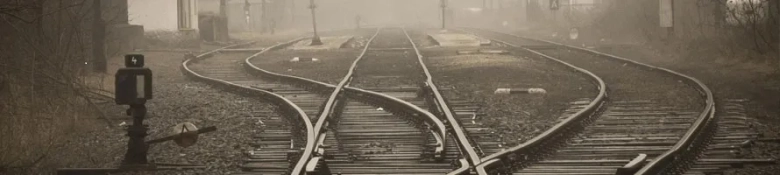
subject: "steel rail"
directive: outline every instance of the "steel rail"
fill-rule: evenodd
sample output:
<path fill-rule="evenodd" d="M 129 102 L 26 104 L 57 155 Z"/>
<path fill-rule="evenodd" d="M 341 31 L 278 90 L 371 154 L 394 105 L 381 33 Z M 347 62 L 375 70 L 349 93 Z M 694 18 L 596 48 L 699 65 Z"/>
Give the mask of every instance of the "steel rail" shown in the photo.
<path fill-rule="evenodd" d="M 321 132 L 324 125 L 328 124 L 326 119 L 334 112 L 335 103 L 339 100 L 338 97 L 345 85 L 352 81 L 352 75 L 357 64 L 360 59 L 364 56 L 368 49 L 370 45 L 382 29 L 380 27 L 373 35 L 366 44 L 363 49 L 361 53 L 357 58 L 351 65 L 347 73 L 343 79 L 336 85 L 334 90 L 329 97 L 325 104 L 324 111 L 321 112 L 317 122 L 316 122 L 314 127 L 315 131 Z M 318 149 L 320 145 L 316 145 L 314 150 Z"/>
<path fill-rule="evenodd" d="M 541 134 L 524 143 L 510 148 L 504 151 L 498 152 L 482 158 L 482 163 L 477 165 L 476 168 L 478 174 L 483 175 L 489 174 L 486 169 L 491 166 L 502 161 L 521 159 L 516 157 L 523 157 L 534 153 L 531 151 L 547 142 L 552 141 L 579 122 L 594 114 L 602 105 L 606 98 L 607 93 L 606 92 L 607 87 L 605 83 L 601 78 L 589 71 L 558 59 L 526 48 L 520 47 L 504 41 L 503 40 L 493 39 L 494 40 L 509 46 L 522 49 L 525 51 L 530 52 L 550 60 L 557 62 L 586 75 L 596 82 L 599 92 L 594 99 L 585 107 L 563 121 L 555 125 Z"/>
<path fill-rule="evenodd" d="M 325 106 L 326 111 L 320 114 L 320 117 L 315 125 L 315 131 L 321 131 L 322 127 L 327 124 L 326 119 L 333 111 L 333 105 L 344 87 L 349 85 L 353 77 L 354 71 L 358 68 L 357 64 L 360 62 L 367 52 L 369 47 L 381 30 L 383 28 L 378 28 L 376 32 L 369 40 L 366 44 L 361 53 L 353 62 L 349 68 L 348 72 L 342 80 L 336 87 Z M 348 89 L 353 92 L 357 92 L 365 94 L 372 94 L 373 96 L 382 98 L 396 103 L 397 104 L 402 104 L 408 108 L 413 108 L 414 110 L 424 114 L 427 119 L 428 123 L 434 123 L 436 128 L 439 128 L 439 138 L 437 138 L 441 143 L 437 149 L 437 151 L 442 151 L 445 143 L 446 135 L 446 127 L 432 114 L 412 104 L 394 97 L 380 93 L 373 92 L 354 88 L 355 89 Z M 317 150 L 318 146 L 314 148 Z"/>
<path fill-rule="evenodd" d="M 603 56 L 648 68 L 652 70 L 657 70 L 677 76 L 681 77 L 688 81 L 696 87 L 701 96 L 705 98 L 705 109 L 700 113 L 698 118 L 680 140 L 675 144 L 673 148 L 657 157 L 637 172 L 636 175 L 664 174 L 675 170 L 670 170 L 670 166 L 678 166 L 688 158 L 682 157 L 685 152 L 692 149 L 707 146 L 698 144 L 707 144 L 705 143 L 693 143 L 697 139 L 708 139 L 700 136 L 710 137 L 711 133 L 703 133 L 703 131 L 716 127 L 716 121 L 715 114 L 716 110 L 715 105 L 714 96 L 711 90 L 701 81 L 693 77 L 668 69 L 651 65 L 633 60 L 609 54 L 575 46 L 571 46 L 549 41 L 531 38 L 519 37 L 535 41 L 544 42 L 590 53 L 596 55 Z M 520 36 L 512 35 L 518 37 Z"/>
<path fill-rule="evenodd" d="M 460 121 L 456 119 L 453 113 L 453 110 L 449 107 L 448 103 L 440 93 L 438 88 L 433 81 L 433 77 L 431 74 L 424 61 L 423 56 L 420 52 L 418 47 L 405 29 L 403 29 L 404 34 L 412 45 L 417 57 L 419 63 L 426 77 L 425 83 L 429 90 L 433 94 L 440 111 L 442 112 L 450 125 L 456 136 L 456 140 L 458 144 L 462 151 L 465 151 L 465 157 L 468 164 L 462 165 L 466 168 L 470 168 L 470 167 L 481 163 L 479 155 L 477 154 L 468 137 L 461 126 Z M 451 173 L 461 173 L 462 171 L 457 171 L 457 170 Z"/>
<path fill-rule="evenodd" d="M 694 150 L 693 155 L 697 155 L 700 150 L 695 148 L 701 148 L 707 145 L 704 140 L 708 140 L 712 135 L 712 133 L 703 132 L 716 127 L 715 106 L 714 96 L 710 88 L 696 78 L 668 69 L 647 64 L 613 55 L 579 47 L 567 45 L 545 40 L 518 36 L 511 34 L 506 34 L 519 38 L 552 44 L 558 46 L 581 51 L 637 65 L 662 72 L 668 73 L 682 78 L 695 87 L 700 94 L 705 100 L 705 107 L 696 120 L 680 140 L 668 151 L 655 158 L 636 173 L 637 175 L 664 174 L 674 171 L 678 168 L 685 168 L 684 162 L 693 157 L 685 157 L 685 151 Z"/>
<path fill-rule="evenodd" d="M 306 86 L 310 88 L 325 89 L 332 91 L 326 104 L 322 109 L 320 116 L 314 126 L 314 142 L 316 142 L 324 131 L 324 127 L 328 124 L 326 118 L 332 113 L 338 98 L 338 94 L 342 91 L 357 97 L 361 97 L 384 101 L 396 105 L 413 113 L 418 117 L 423 117 L 428 125 L 436 128 L 436 131 L 431 130 L 437 141 L 441 143 L 436 150 L 443 153 L 443 150 L 446 137 L 446 127 L 436 116 L 423 109 L 403 100 L 384 94 L 352 87 L 344 87 L 351 81 L 353 70 L 357 67 L 357 63 L 366 53 L 370 44 L 379 32 L 379 28 L 368 42 L 359 56 L 353 63 L 344 79 L 337 85 L 333 85 L 306 78 L 276 73 L 262 69 L 254 65 L 251 61 L 262 53 L 255 54 L 247 58 L 244 63 L 246 69 L 251 73 L 257 74 L 268 77 L 275 78 L 281 81 L 285 81 Z M 304 165 L 299 169 L 294 169 L 293 173 L 300 174 L 306 173 L 305 169 L 307 164 L 315 163 L 317 162 L 309 162 L 313 157 L 313 153 L 318 150 L 320 145 L 315 144 L 311 147 L 307 146 L 303 156 L 309 157 L 305 162 L 297 162 Z M 300 38 L 285 45 L 289 45 L 293 43 L 308 38 Z"/>
<path fill-rule="evenodd" d="M 315 139 L 314 130 L 312 127 L 312 123 L 306 113 L 298 106 L 291 101 L 277 94 L 265 90 L 242 85 L 226 81 L 203 76 L 190 69 L 188 66 L 189 63 L 193 63 L 212 56 L 215 53 L 223 49 L 233 48 L 253 44 L 255 43 L 253 42 L 224 47 L 207 52 L 186 60 L 181 65 L 183 73 L 197 80 L 203 81 L 210 84 L 222 86 L 242 93 L 246 93 L 260 96 L 264 99 L 271 102 L 280 107 L 282 111 L 294 116 L 300 117 L 306 130 L 306 134 L 307 142 L 305 148 L 310 148 L 314 146 Z M 293 169 L 299 171 L 304 168 L 305 164 L 308 159 L 307 157 L 301 156 Z M 278 44 L 255 54 L 258 55 L 272 49 L 281 47 L 287 43 Z M 305 149 L 303 155 L 311 154 L 310 149 Z"/>

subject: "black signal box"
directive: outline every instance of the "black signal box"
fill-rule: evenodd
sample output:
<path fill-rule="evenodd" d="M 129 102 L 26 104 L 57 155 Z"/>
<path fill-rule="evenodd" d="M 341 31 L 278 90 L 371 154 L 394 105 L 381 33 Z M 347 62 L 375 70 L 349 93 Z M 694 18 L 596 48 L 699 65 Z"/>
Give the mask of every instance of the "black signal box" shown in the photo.
<path fill-rule="evenodd" d="M 146 68 L 122 68 L 117 71 L 115 78 L 115 102 L 119 105 L 134 105 L 145 104 L 146 100 L 152 99 L 152 73 L 150 69 Z"/>
<path fill-rule="evenodd" d="M 144 55 L 138 54 L 129 54 L 125 56 L 125 64 L 126 68 L 120 68 L 115 75 L 115 102 L 119 105 L 141 105 L 145 104 L 146 100 L 152 99 L 152 71 L 148 68 L 143 67 L 144 65 Z"/>

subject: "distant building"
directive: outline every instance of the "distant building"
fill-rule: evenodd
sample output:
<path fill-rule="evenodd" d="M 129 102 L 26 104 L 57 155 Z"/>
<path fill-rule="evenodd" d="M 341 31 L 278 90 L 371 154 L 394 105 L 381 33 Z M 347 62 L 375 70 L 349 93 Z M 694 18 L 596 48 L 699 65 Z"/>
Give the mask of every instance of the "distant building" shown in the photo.
<path fill-rule="evenodd" d="M 170 31 L 174 31 L 182 29 L 197 29 L 198 23 L 198 8 L 200 0 L 129 0 L 128 2 L 129 24 L 142 25 L 146 31 L 154 31 L 159 30 Z"/>

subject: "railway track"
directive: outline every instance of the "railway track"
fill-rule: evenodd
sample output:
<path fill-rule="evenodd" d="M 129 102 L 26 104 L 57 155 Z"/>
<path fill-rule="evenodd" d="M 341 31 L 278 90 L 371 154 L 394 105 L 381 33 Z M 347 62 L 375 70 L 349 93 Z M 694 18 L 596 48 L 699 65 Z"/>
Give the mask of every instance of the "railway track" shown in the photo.
<path fill-rule="evenodd" d="M 399 28 L 381 29 L 370 39 L 363 53 L 354 61 L 349 73 L 337 87 L 346 87 L 342 95 L 335 92 L 336 101 L 330 118 L 316 124 L 315 128 L 326 125 L 328 133 L 320 136 L 318 148 L 321 157 L 314 157 L 310 162 L 310 172 L 317 174 L 445 174 L 456 168 L 468 169 L 468 161 L 457 158 L 461 155 L 459 144 L 463 137 L 455 138 L 446 134 L 447 127 L 432 113 L 424 108 L 440 108 L 440 105 L 431 105 L 426 103 L 425 92 L 421 87 L 426 79 L 420 66 L 414 62 L 419 61 L 415 47 L 404 30 Z M 459 166 L 453 167 L 453 162 Z M 372 89 L 367 91 L 361 89 Z"/>
<path fill-rule="evenodd" d="M 294 109 L 299 113 L 280 110 L 288 119 L 305 118 L 318 120 L 313 125 L 313 133 L 307 133 L 306 137 L 290 137 L 299 133 L 305 122 L 295 121 L 287 122 L 294 127 L 279 126 L 256 137 L 274 144 L 261 145 L 249 154 L 250 158 L 243 167 L 248 173 L 300 174 L 304 171 L 310 174 L 330 174 L 330 170 L 339 171 L 350 171 L 354 173 L 389 174 L 442 174 L 453 170 L 450 160 L 455 159 L 459 154 L 451 148 L 460 145 L 447 140 L 446 127 L 436 116 L 421 108 L 425 104 L 414 104 L 386 94 L 349 87 L 344 87 L 351 81 L 352 69 L 347 75 L 345 79 L 337 85 L 331 85 L 304 78 L 274 73 L 259 68 L 251 64 L 251 60 L 266 51 L 285 47 L 281 44 L 251 55 L 243 62 L 246 72 L 263 77 L 257 78 L 239 70 L 239 58 L 246 57 L 250 53 L 221 53 L 217 50 L 183 62 L 183 70 L 188 74 L 200 80 L 222 85 L 238 91 L 258 94 L 279 106 Z M 376 139 L 386 140 L 396 138 L 390 154 L 379 156 L 376 146 L 389 142 L 379 143 L 375 140 L 364 140 L 363 136 L 372 136 Z M 244 45 L 220 49 L 238 52 L 255 50 Z M 401 90 L 401 96 L 416 95 L 416 91 L 407 94 L 409 87 L 391 87 L 390 90 Z M 397 127 L 388 127 L 364 122 L 368 120 L 380 120 Z M 385 168 L 380 170 L 363 168 L 351 169 L 349 167 L 364 167 L 360 163 L 377 164 L 373 168 Z M 468 162 L 461 159 L 454 163 L 462 165 L 460 170 L 468 170 Z M 268 120 L 280 125 L 284 118 L 271 116 Z M 349 132 L 350 121 L 359 126 L 353 130 L 364 130 L 360 132 Z M 374 91 L 388 90 L 388 87 L 368 87 Z M 370 45 L 366 45 L 358 61 L 368 52 Z M 361 126 L 381 126 L 385 128 L 371 128 L 368 132 Z M 357 120 L 345 119 L 343 123 L 337 120 L 336 115 Z M 354 142 L 338 140 L 332 138 L 345 138 Z M 406 133 L 387 133 L 402 130 Z M 306 138 L 303 142 L 293 138 Z M 378 105 L 383 110 L 375 110 Z M 323 100 L 318 106 L 317 100 Z M 346 152 L 344 148 L 352 150 Z"/>
<path fill-rule="evenodd" d="M 246 152 L 246 158 L 241 168 L 249 174 L 259 173 L 268 174 L 286 174 L 295 173 L 294 170 L 302 170 L 305 164 L 305 147 L 313 147 L 314 134 L 310 116 L 317 116 L 321 103 L 326 99 L 317 92 L 267 79 L 262 79 L 242 71 L 242 61 L 248 57 L 260 54 L 255 52 L 262 49 L 252 43 L 247 43 L 222 48 L 185 60 L 182 64 L 182 69 L 184 73 L 192 78 L 225 88 L 243 94 L 260 97 L 265 101 L 273 103 L 276 107 L 276 111 L 268 111 L 254 110 L 248 111 L 254 116 L 259 116 L 252 119 L 262 122 L 264 127 L 257 129 L 261 131 L 252 138 L 255 142 L 252 149 Z M 281 47 L 285 44 L 280 44 L 269 48 Z"/>
<path fill-rule="evenodd" d="M 325 141 L 327 135 L 350 137 L 349 133 L 340 135 L 329 123 L 334 116 L 344 113 L 352 113 L 350 110 L 341 111 L 347 100 L 341 100 L 335 97 L 350 96 L 350 104 L 356 104 L 357 110 L 367 107 L 373 111 L 374 107 L 369 107 L 367 103 L 386 108 L 378 113 L 358 116 L 390 118 L 389 122 L 408 122 L 406 127 L 384 129 L 416 129 L 418 133 L 409 132 L 413 137 L 399 136 L 399 141 L 406 140 L 407 145 L 399 145 L 395 147 L 394 154 L 387 156 L 389 161 L 396 160 L 397 164 L 379 161 L 388 165 L 386 171 L 403 174 L 420 171 L 434 171 L 438 174 L 451 171 L 452 166 L 445 160 L 447 156 L 453 157 L 452 151 L 446 152 L 445 143 L 446 128 L 434 115 L 413 104 L 385 94 L 353 88 L 342 88 L 350 78 L 335 86 L 308 79 L 265 71 L 251 64 L 251 60 L 269 50 L 281 48 L 295 41 L 275 46 L 253 54 L 257 49 L 248 44 L 239 45 L 223 48 L 188 59 L 182 64 L 183 72 L 196 79 L 219 85 L 241 92 L 257 95 L 276 104 L 280 109 L 277 113 L 263 111 L 254 115 L 264 116 L 267 128 L 255 138 L 259 141 L 255 149 L 247 153 L 249 158 L 242 167 L 248 174 L 258 173 L 269 174 L 300 174 L 304 171 L 323 174 L 330 170 L 324 156 L 332 160 L 341 156 L 329 146 L 330 141 Z M 388 137 L 380 130 L 371 134 L 380 137 Z M 415 166 L 420 168 L 403 172 L 396 171 Z M 246 71 L 241 71 L 241 58 L 246 58 L 243 63 Z M 316 124 L 312 124 L 308 119 L 317 119 Z M 337 143 L 333 145 L 343 146 L 352 144 Z M 338 163 L 331 161 L 334 166 L 338 167 Z M 369 49 L 367 45 L 362 56 Z M 408 120 L 400 120 L 396 117 L 404 118 Z M 260 75 L 259 78 L 250 74 Z M 384 89 L 380 87 L 371 90 Z M 405 165 L 401 162 L 410 162 Z M 346 105 L 351 107 L 356 105 Z"/>
<path fill-rule="evenodd" d="M 680 172 L 676 172 L 679 174 L 694 175 L 717 174 L 722 174 L 729 169 L 740 168 L 746 165 L 763 165 L 774 164 L 775 160 L 771 159 L 761 158 L 746 157 L 743 151 L 749 148 L 761 137 L 756 129 L 752 127 L 752 124 L 747 115 L 748 112 L 745 107 L 745 101 L 740 99 L 721 99 L 718 107 L 719 111 L 716 115 L 718 119 L 717 124 L 717 130 L 709 131 L 714 133 L 706 148 L 700 156 L 690 167 L 688 171 Z"/>
<path fill-rule="evenodd" d="M 334 118 L 334 135 L 325 139 L 325 144 L 337 146 L 325 150 L 333 157 L 324 159 L 327 163 L 331 173 L 344 174 L 444 174 L 453 170 L 452 161 L 460 163 L 458 158 L 461 154 L 458 147 L 457 138 L 451 137 L 442 137 L 429 133 L 424 121 L 416 118 L 394 115 L 385 111 L 382 105 L 373 106 L 346 98 L 345 106 L 340 114 Z M 416 47 L 403 29 L 397 28 L 382 29 L 371 41 L 362 57 L 357 60 L 355 69 L 348 86 L 372 90 L 402 100 L 422 109 L 440 108 L 427 102 L 421 84 L 425 83 L 426 77 L 419 63 Z M 445 140 L 443 150 L 436 150 L 441 148 L 442 140 Z M 434 100 L 435 96 L 427 99 Z"/>
<path fill-rule="evenodd" d="M 574 68 L 591 75 L 595 79 L 603 79 L 600 89 L 609 89 L 609 99 L 597 110 L 595 105 L 585 107 L 581 113 L 575 115 L 532 140 L 508 150 L 485 157 L 482 164 L 476 167 L 479 174 L 666 174 L 682 174 L 692 167 L 690 174 L 721 172 L 730 167 L 736 167 L 749 163 L 766 163 L 774 160 L 742 159 L 734 156 L 734 149 L 739 147 L 739 139 L 750 139 L 754 132 L 721 133 L 715 137 L 715 147 L 710 146 L 708 151 L 707 143 L 711 143 L 715 130 L 735 131 L 746 127 L 739 126 L 715 128 L 718 122 L 715 110 L 714 97 L 708 88 L 696 79 L 676 72 L 585 49 L 568 47 L 559 44 L 483 30 L 469 30 L 495 40 L 508 46 L 524 50 L 528 53 L 569 64 Z M 702 159 L 694 163 L 698 156 L 703 153 L 716 159 Z M 599 100 L 603 92 L 591 104 Z"/>
<path fill-rule="evenodd" d="M 483 104 L 455 99 L 451 104 L 457 119 L 470 138 L 480 157 L 503 151 L 517 144 L 518 139 L 513 135 L 505 134 L 517 128 L 530 128 L 541 123 L 561 121 L 567 118 L 589 104 L 591 94 L 595 94 L 597 90 L 592 84 L 588 76 L 581 76 L 575 71 L 569 71 L 569 67 L 563 66 L 548 60 L 531 60 L 526 58 L 525 53 L 519 53 L 494 42 L 483 43 L 479 46 L 461 47 L 429 47 L 424 50 L 425 60 L 429 61 L 437 76 L 442 82 L 459 90 L 453 93 L 445 92 L 450 99 L 461 96 L 471 96 L 478 93 L 486 88 L 525 86 L 529 85 L 543 87 L 552 93 L 547 95 L 531 97 L 523 95 L 513 95 L 513 97 L 499 97 L 492 94 L 475 95 L 486 99 Z M 519 120 L 518 126 L 511 126 L 514 121 L 499 121 L 500 125 L 514 127 L 507 131 L 496 127 L 490 127 L 492 122 L 501 119 Z M 496 99 L 512 99 L 511 104 L 505 104 L 514 109 L 498 109 L 497 104 L 490 101 Z M 522 111 L 527 115 L 539 116 L 538 120 L 530 119 L 521 119 L 523 114 L 518 111 Z M 520 135 L 532 136 L 536 135 L 521 131 L 514 131 Z M 517 111 L 519 116 L 496 111 Z M 536 112 L 549 110 L 554 112 L 548 114 Z M 545 106 L 541 109 L 530 109 L 534 106 Z M 543 73 L 537 70 L 542 70 L 546 72 L 554 72 L 553 74 Z M 434 39 L 434 33 L 426 39 Z M 533 114 L 524 112 L 529 109 Z M 517 65 L 508 65 L 513 63 L 520 63 Z M 425 42 L 424 38 L 417 41 Z M 569 94 L 583 94 L 581 95 L 567 95 Z M 470 74 L 480 72 L 476 75 Z M 550 80 L 557 81 L 544 82 Z"/>
<path fill-rule="evenodd" d="M 573 102 L 558 125 L 524 144 L 502 149 L 500 141 L 473 122 L 477 115 L 474 103 L 445 100 L 433 82 L 418 49 L 405 29 L 379 29 L 355 61 L 344 79 L 337 86 L 309 79 L 270 72 L 252 65 L 250 60 L 267 51 L 284 47 L 297 40 L 260 50 L 250 43 L 221 48 L 186 60 L 182 65 L 184 73 L 196 79 L 225 87 L 237 92 L 257 95 L 277 105 L 278 111 L 252 111 L 266 125 L 263 132 L 253 138 L 259 140 L 242 167 L 247 173 L 280 174 L 411 174 L 681 174 L 705 174 L 721 172 L 731 167 L 772 162 L 766 159 L 739 159 L 739 149 L 758 136 L 743 123 L 733 121 L 745 118 L 739 104 L 730 101 L 722 107 L 725 111 L 716 115 L 712 92 L 696 79 L 671 71 L 591 51 L 494 32 L 473 30 L 481 35 L 507 40 L 495 40 L 509 47 L 559 62 L 593 78 L 601 91 L 595 98 Z M 669 97 L 686 97 L 681 100 Z M 695 160 L 700 155 L 704 155 L 703 159 Z"/>

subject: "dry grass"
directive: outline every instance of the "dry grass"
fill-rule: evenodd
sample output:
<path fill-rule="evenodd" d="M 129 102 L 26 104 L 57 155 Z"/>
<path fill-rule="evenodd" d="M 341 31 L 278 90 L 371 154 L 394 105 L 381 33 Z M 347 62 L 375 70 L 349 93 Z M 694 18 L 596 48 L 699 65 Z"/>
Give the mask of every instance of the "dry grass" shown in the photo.
<path fill-rule="evenodd" d="M 8 172 L 12 174 L 30 174 L 27 170 L 43 169 L 60 166 L 79 158 L 58 156 L 62 153 L 73 153 L 72 150 L 63 150 L 79 138 L 79 133 L 89 130 L 102 129 L 106 125 L 99 119 L 98 104 L 102 100 L 94 99 L 92 92 L 103 88 L 103 81 L 87 81 L 94 78 L 85 78 L 90 67 L 84 64 L 87 59 L 91 57 L 87 48 L 91 39 L 87 29 L 89 8 L 82 8 L 78 2 L 57 8 L 37 8 L 48 4 L 35 4 L 40 1 L 8 1 L 0 2 L 0 6 L 9 8 L 0 8 L 0 31 L 3 35 L 0 39 L 0 174 Z M 63 22 L 39 22 L 43 19 L 50 20 L 63 20 Z"/>
<path fill-rule="evenodd" d="M 38 169 L 43 164 L 56 164 L 57 157 L 51 157 L 61 148 L 66 146 L 82 132 L 94 128 L 99 128 L 105 124 L 95 122 L 99 115 L 93 106 L 95 101 L 88 101 L 80 95 L 75 93 L 58 93 L 59 95 L 46 97 L 27 91 L 28 87 L 10 82 L 11 86 L 7 91 L 16 92 L 5 98 L 4 109 L 0 115 L 0 162 L 0 166 L 10 170 Z"/>
<path fill-rule="evenodd" d="M 187 34 L 187 33 L 176 31 L 148 31 L 144 35 L 146 42 L 148 48 L 161 49 L 168 49 L 191 48 L 199 48 L 200 44 L 199 35 L 196 33 Z"/>

